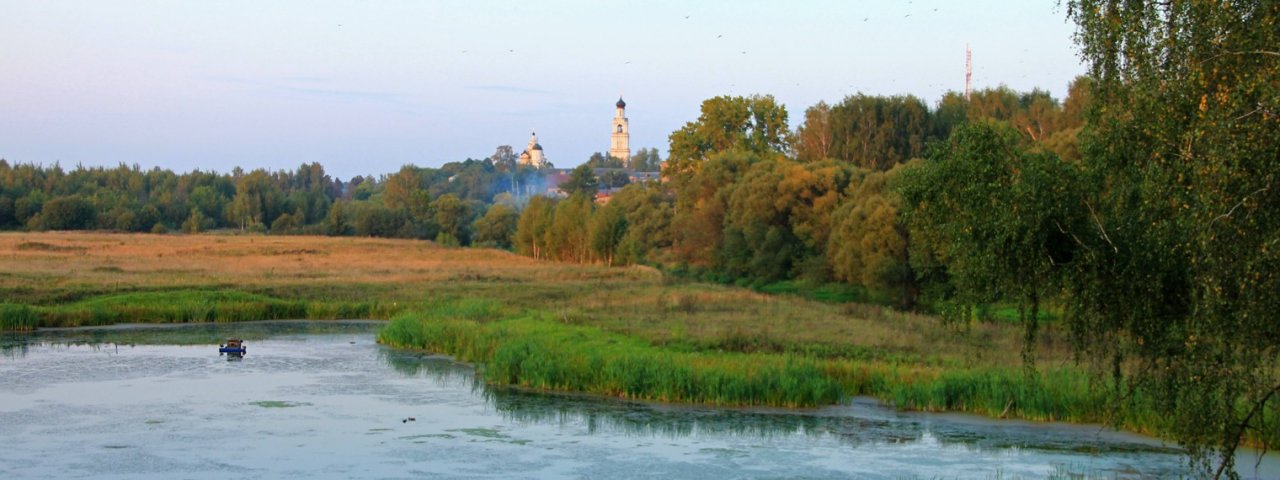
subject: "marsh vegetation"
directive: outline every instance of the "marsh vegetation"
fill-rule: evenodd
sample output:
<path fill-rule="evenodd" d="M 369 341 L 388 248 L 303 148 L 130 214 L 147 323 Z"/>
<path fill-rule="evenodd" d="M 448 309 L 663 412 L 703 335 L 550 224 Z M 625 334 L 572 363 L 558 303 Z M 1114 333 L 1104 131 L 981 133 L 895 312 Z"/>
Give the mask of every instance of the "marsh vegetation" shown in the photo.
<path fill-rule="evenodd" d="M 1038 376 L 1026 377 L 1021 357 L 1021 329 L 1009 322 L 943 323 L 939 318 L 862 304 L 821 302 L 790 295 L 769 295 L 744 288 L 686 281 L 646 267 L 615 268 L 539 261 L 498 250 L 441 248 L 429 242 L 362 238 L 60 233 L 0 234 L 0 291 L 9 303 L 3 307 L 8 329 L 121 323 L 222 322 L 276 318 L 336 319 L 349 318 L 393 319 L 379 337 L 386 344 L 447 354 L 479 364 L 485 381 L 535 389 L 580 391 L 647 400 L 734 405 L 807 406 L 829 404 L 855 395 L 870 395 L 903 409 L 974 412 L 995 417 L 1086 422 L 1106 422 L 1110 411 L 1081 368 L 1073 363 L 1069 342 L 1052 322 L 1038 339 Z M 1130 430 L 1154 432 L 1165 428 L 1157 415 L 1136 414 L 1124 424 Z M 56 248 L 22 248 L 33 241 Z"/>

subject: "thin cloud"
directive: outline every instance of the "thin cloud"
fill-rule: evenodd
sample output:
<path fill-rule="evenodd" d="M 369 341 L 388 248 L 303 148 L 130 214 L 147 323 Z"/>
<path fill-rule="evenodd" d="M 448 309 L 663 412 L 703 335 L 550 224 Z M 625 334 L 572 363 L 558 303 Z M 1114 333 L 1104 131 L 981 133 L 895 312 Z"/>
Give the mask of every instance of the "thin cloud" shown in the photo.
<path fill-rule="evenodd" d="M 546 90 L 513 86 L 505 85 L 481 85 L 471 87 L 469 88 L 476 90 L 509 93 L 547 95 L 552 95 L 554 92 Z"/>
<path fill-rule="evenodd" d="M 279 81 L 263 80 L 235 77 L 218 77 L 204 77 L 215 82 L 254 87 L 266 92 L 337 100 L 388 104 L 402 106 L 409 106 L 408 95 L 396 92 L 334 88 L 322 86 L 322 84 L 329 83 L 330 79 L 319 77 L 287 77 Z M 303 83 L 308 85 L 297 85 Z"/>

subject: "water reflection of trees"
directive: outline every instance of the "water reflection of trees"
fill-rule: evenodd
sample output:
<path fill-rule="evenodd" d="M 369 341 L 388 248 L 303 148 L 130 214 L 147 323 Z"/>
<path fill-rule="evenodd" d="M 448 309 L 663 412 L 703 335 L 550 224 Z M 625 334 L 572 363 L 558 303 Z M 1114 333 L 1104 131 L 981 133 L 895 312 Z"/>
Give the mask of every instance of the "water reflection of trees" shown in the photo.
<path fill-rule="evenodd" d="M 851 447 L 867 444 L 934 442 L 941 446 L 959 446 L 976 450 L 1031 449 L 1043 451 L 1069 451 L 1078 453 L 1127 452 L 1176 453 L 1176 449 L 1106 437 L 1100 430 L 1085 428 L 1058 428 L 1042 425 L 972 419 L 968 421 L 944 420 L 922 414 L 898 412 L 874 406 L 811 410 L 713 408 L 636 402 L 590 395 L 535 392 L 515 388 L 484 385 L 473 367 L 443 357 L 384 349 L 383 357 L 396 371 L 406 376 L 421 377 L 441 384 L 469 388 L 509 420 L 523 424 L 583 425 L 589 433 L 620 433 L 625 435 L 676 438 L 694 435 L 729 435 L 764 439 L 797 435 L 830 438 Z"/>
<path fill-rule="evenodd" d="M 380 355 L 385 362 L 397 372 L 408 377 L 423 377 L 442 385 L 466 387 L 475 392 L 485 390 L 485 385 L 478 378 L 475 370 L 472 366 L 456 362 L 449 357 L 419 353 L 386 349 L 382 349 Z"/>
<path fill-rule="evenodd" d="M 683 437 L 698 434 L 727 435 L 762 438 L 798 435 L 831 438 L 852 448 L 867 444 L 934 442 L 940 446 L 955 446 L 977 450 L 1031 449 L 1041 451 L 1066 451 L 1085 454 L 1118 453 L 1179 454 L 1179 449 L 1107 435 L 1101 428 L 1010 423 L 997 420 L 948 421 L 931 417 L 927 414 L 898 412 L 878 407 L 866 407 L 867 412 L 855 412 L 854 407 L 811 411 L 717 408 L 639 403 L 594 396 L 538 393 L 500 387 L 482 389 L 485 399 L 507 418 L 516 422 L 568 425 L 583 424 L 590 433 L 606 432 L 640 436 Z"/>
<path fill-rule="evenodd" d="M 866 443 L 911 442 L 920 440 L 925 432 L 920 424 L 851 416 L 828 416 L 805 411 L 715 408 L 636 403 L 598 397 L 534 393 L 502 388 L 492 388 L 485 391 L 486 399 L 509 420 L 526 423 L 584 424 L 590 433 L 613 432 L 639 436 L 682 437 L 696 434 L 729 435 L 764 439 L 797 435 L 834 438 L 845 445 L 856 446 Z"/>
<path fill-rule="evenodd" d="M 465 386 L 482 397 L 508 420 L 528 424 L 585 425 L 590 434 L 619 432 L 626 435 L 676 438 L 697 434 L 736 435 L 763 438 L 797 435 L 835 437 L 841 442 L 855 446 L 867 442 L 911 442 L 920 440 L 925 431 L 919 424 L 848 416 L 824 416 L 808 411 L 734 409 L 679 406 L 632 402 L 597 396 L 532 392 L 513 388 L 488 386 L 479 379 L 473 367 L 443 357 L 385 350 L 382 358 L 396 371 L 406 376 L 423 377 L 444 385 Z"/>

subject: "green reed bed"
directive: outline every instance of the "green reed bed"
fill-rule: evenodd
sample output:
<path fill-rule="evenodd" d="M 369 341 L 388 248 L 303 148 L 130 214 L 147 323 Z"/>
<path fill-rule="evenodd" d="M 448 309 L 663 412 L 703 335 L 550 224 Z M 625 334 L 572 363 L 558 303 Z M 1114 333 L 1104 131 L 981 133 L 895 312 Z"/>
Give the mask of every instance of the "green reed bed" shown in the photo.
<path fill-rule="evenodd" d="M 898 365 L 875 362 L 828 360 L 824 366 L 824 373 L 839 382 L 846 394 L 874 396 L 899 409 L 932 412 L 965 412 L 996 418 L 1016 418 L 1039 421 L 1057 421 L 1116 425 L 1126 430 L 1153 435 L 1166 434 L 1172 427 L 1155 406 L 1162 399 L 1141 388 L 1125 391 L 1122 410 L 1116 411 L 1107 386 L 1091 382 L 1088 372 L 1080 368 L 1062 367 L 1039 371 L 1034 377 L 1028 377 L 1025 370 L 1011 367 L 949 368 Z M 1245 444 L 1252 446 L 1272 446 L 1280 444 L 1280 428 L 1262 428 L 1245 432 Z M 1268 426 L 1280 425 L 1280 407 L 1273 406 L 1259 413 L 1262 419 L 1258 424 Z"/>
<path fill-rule="evenodd" d="M 394 314 L 394 307 L 377 302 L 336 302 L 285 300 L 268 296 L 231 290 L 169 290 L 100 295 L 74 302 L 50 306 L 20 306 L 35 315 L 38 327 L 67 327 L 101 325 L 120 323 L 167 323 L 230 322 L 290 319 L 365 319 L 388 318 Z M 0 327 L 10 331 L 7 320 Z"/>
<path fill-rule="evenodd" d="M 1045 420 L 1097 422 L 1106 421 L 1105 398 L 1090 387 L 1085 371 L 1068 367 L 1047 370 L 1030 377 L 1021 368 L 999 367 L 964 369 L 894 363 L 854 358 L 830 358 L 788 353 L 757 351 L 746 353 L 694 348 L 685 343 L 672 348 L 587 326 L 570 325 L 542 312 L 505 313 L 491 300 L 440 302 L 395 317 L 379 334 L 379 342 L 395 347 L 419 349 L 448 354 L 465 361 L 481 364 L 483 377 L 488 383 L 543 389 L 584 392 L 638 399 L 729 405 L 809 406 L 837 403 L 846 396 L 871 395 L 902 409 L 925 411 L 962 411 L 990 416 Z"/>
<path fill-rule="evenodd" d="M 1011 417 L 1050 421 L 1103 421 L 1106 410 L 1105 398 L 1090 388 L 1086 372 L 1069 368 L 1047 370 L 1030 379 L 1023 369 L 1003 368 L 990 368 L 982 370 L 943 370 L 931 378 L 912 381 L 897 379 L 887 382 L 883 397 L 902 408 L 927 411 L 963 411 L 995 417 Z"/>
<path fill-rule="evenodd" d="M 25 332 L 34 330 L 38 326 L 39 318 L 34 309 L 26 305 L 22 305 L 5 303 L 0 303 L 0 331 L 14 331 Z"/>
<path fill-rule="evenodd" d="M 668 351 L 637 339 L 589 327 L 563 324 L 544 314 L 531 313 L 494 321 L 450 317 L 439 312 L 458 308 L 447 306 L 399 315 L 380 332 L 378 341 L 395 347 L 423 349 L 452 355 L 461 360 L 480 364 L 486 382 L 530 388 L 582 392 L 636 399 L 721 405 L 812 406 L 837 402 L 841 396 L 838 384 L 823 374 L 814 360 L 790 355 Z"/>
<path fill-rule="evenodd" d="M 1003 367 L 965 368 L 897 364 L 878 361 L 848 360 L 828 360 L 824 365 L 824 373 L 839 382 L 846 394 L 874 396 L 900 409 L 934 412 L 955 411 L 973 413 L 994 417 L 1005 417 L 1047 421 L 1102 422 L 1106 420 L 1105 398 L 1089 384 L 1087 371 L 1068 367 L 1042 371 L 1030 378 L 1023 369 Z"/>

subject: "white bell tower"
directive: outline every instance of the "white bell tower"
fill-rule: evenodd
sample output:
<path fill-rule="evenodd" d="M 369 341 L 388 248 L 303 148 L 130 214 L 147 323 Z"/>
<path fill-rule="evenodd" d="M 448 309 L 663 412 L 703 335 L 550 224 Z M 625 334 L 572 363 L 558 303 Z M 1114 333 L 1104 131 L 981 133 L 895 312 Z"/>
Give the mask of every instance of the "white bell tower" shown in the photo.
<path fill-rule="evenodd" d="M 625 116 L 625 110 L 626 104 L 620 97 L 616 104 L 616 114 L 612 123 L 611 144 L 609 155 L 622 160 L 624 167 L 630 168 L 630 160 L 631 152 L 629 146 L 629 127 L 628 120 Z"/>

